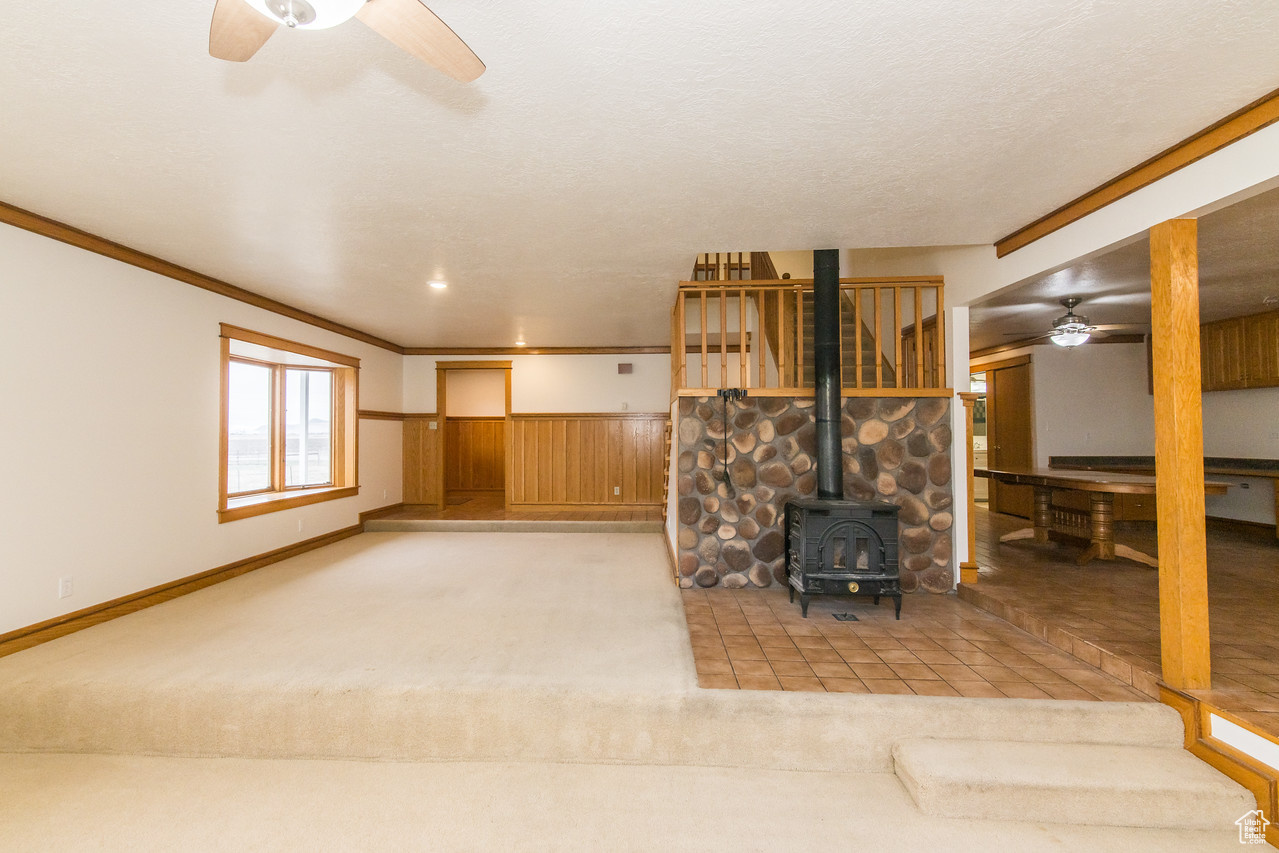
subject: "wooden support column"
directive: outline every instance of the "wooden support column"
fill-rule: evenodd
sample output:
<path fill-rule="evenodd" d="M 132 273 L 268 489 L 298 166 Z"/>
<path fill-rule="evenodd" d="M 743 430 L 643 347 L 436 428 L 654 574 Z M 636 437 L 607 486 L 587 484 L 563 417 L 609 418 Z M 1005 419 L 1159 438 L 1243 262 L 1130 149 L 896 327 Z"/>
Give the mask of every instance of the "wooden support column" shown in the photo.
<path fill-rule="evenodd" d="M 1197 242 L 1197 221 L 1188 219 L 1164 221 L 1150 229 L 1154 408 L 1155 420 L 1161 647 L 1163 682 L 1176 689 L 1208 689 L 1211 685 L 1206 560 Z"/>
<path fill-rule="evenodd" d="M 966 475 L 968 508 L 967 517 L 967 534 L 968 540 L 967 559 L 960 564 L 960 579 L 963 584 L 974 584 L 978 582 L 978 564 L 976 560 L 975 502 L 974 475 L 974 407 L 977 400 L 981 395 L 976 392 L 960 392 L 965 410 L 967 428 L 966 457 Z"/>

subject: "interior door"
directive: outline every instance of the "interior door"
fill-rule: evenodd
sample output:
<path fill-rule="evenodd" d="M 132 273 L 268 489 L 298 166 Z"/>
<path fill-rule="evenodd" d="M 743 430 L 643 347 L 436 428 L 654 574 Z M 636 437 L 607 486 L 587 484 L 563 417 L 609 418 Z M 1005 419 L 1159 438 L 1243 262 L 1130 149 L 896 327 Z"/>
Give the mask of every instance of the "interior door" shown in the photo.
<path fill-rule="evenodd" d="M 1031 396 L 1031 367 L 1028 361 L 994 369 L 987 367 L 988 453 L 990 467 L 997 469 L 1028 469 L 1034 467 Z M 1030 518 L 1033 512 L 1033 489 L 1029 486 L 1013 485 L 991 482 L 990 487 L 990 506 L 992 511 Z"/>

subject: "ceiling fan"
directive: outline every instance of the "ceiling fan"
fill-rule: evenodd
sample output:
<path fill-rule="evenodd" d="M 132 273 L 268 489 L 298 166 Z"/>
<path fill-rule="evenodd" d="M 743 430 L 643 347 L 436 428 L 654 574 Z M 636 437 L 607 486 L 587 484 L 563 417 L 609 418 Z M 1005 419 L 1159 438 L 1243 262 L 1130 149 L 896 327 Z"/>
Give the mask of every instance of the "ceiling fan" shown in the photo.
<path fill-rule="evenodd" d="M 354 17 L 406 52 L 461 82 L 470 82 L 482 74 L 486 67 L 463 41 L 442 21 L 418 0 L 260 0 L 216 0 L 210 32 L 210 55 L 224 60 L 242 62 L 251 58 L 281 24 L 295 29 L 324 29 L 343 23 Z"/>
<path fill-rule="evenodd" d="M 1092 325 L 1086 316 L 1073 313 L 1074 309 L 1082 300 L 1076 297 L 1068 297 L 1060 300 L 1060 304 L 1065 307 L 1067 313 L 1055 319 L 1050 331 L 1039 335 L 1029 336 L 1023 332 L 1004 333 L 1035 341 L 1041 338 L 1049 338 L 1056 346 L 1073 347 L 1081 345 L 1092 338 L 1105 338 L 1108 332 L 1118 330 L 1131 330 L 1135 328 L 1133 324 Z"/>

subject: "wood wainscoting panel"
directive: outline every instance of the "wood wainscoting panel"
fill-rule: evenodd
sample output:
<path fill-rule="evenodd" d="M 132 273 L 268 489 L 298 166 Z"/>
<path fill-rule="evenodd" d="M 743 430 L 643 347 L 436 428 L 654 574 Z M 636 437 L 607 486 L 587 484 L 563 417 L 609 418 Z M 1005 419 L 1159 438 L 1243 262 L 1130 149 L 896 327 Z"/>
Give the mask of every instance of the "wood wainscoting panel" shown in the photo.
<path fill-rule="evenodd" d="M 435 460 L 438 456 L 440 434 L 435 416 L 429 415 L 424 417 L 406 416 L 403 423 L 403 503 L 408 504 L 438 504 L 441 498 Z"/>
<path fill-rule="evenodd" d="M 526 414 L 510 416 L 511 479 L 507 499 L 512 505 L 660 505 L 665 464 L 662 452 L 666 413 L 654 414 Z"/>
<path fill-rule="evenodd" d="M 445 491 L 501 491 L 504 487 L 505 417 L 448 417 L 445 424 L 447 455 L 445 461 Z"/>

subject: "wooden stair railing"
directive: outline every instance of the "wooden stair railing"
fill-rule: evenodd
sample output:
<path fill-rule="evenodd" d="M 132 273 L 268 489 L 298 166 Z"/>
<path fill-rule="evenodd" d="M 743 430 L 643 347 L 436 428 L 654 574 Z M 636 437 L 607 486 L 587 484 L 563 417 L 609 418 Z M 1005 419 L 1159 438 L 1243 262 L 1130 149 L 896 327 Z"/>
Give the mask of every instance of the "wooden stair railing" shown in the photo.
<path fill-rule="evenodd" d="M 672 314 L 673 361 L 672 366 L 672 397 L 686 390 L 741 386 L 764 393 L 813 388 L 813 357 L 812 281 L 751 279 L 746 281 L 682 282 Z M 935 277 L 841 279 L 841 386 L 849 392 L 880 390 L 927 392 L 930 397 L 944 391 L 944 347 L 936 317 L 943 314 L 942 279 Z M 769 261 L 755 256 L 750 265 L 765 272 Z M 922 340 L 916 341 L 913 330 L 921 316 Z M 706 256 L 709 265 L 715 256 Z"/>

